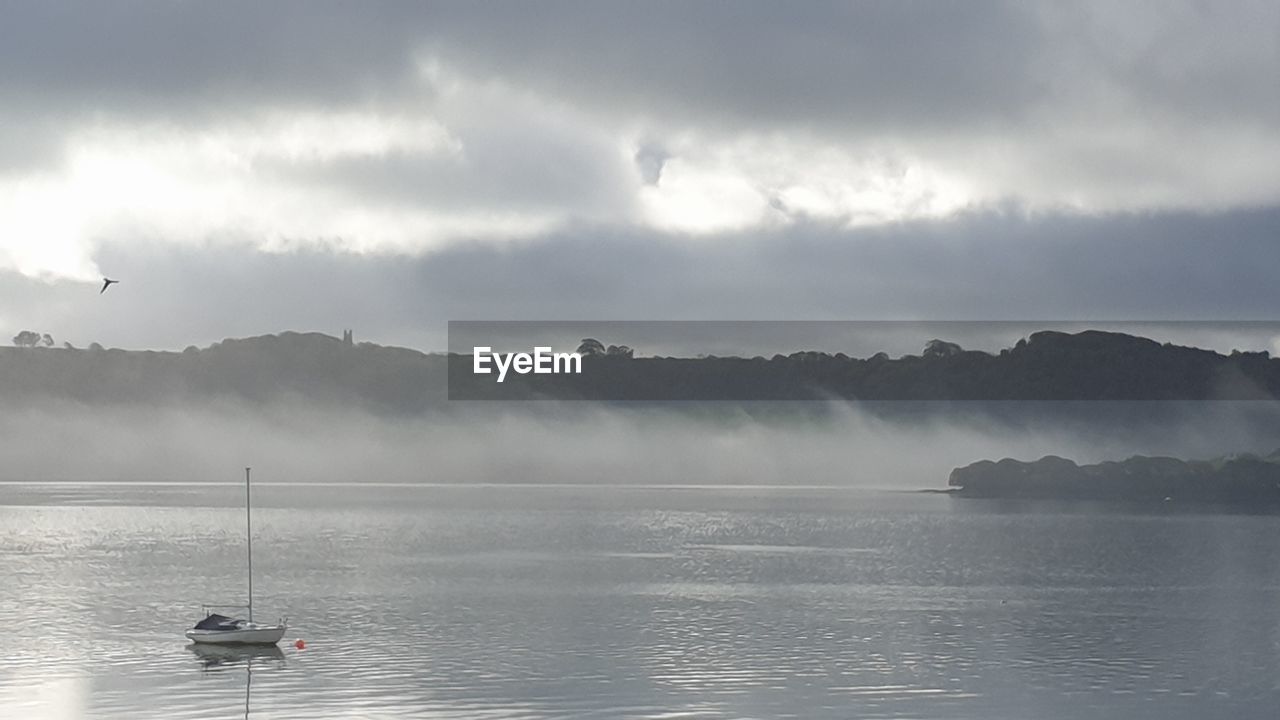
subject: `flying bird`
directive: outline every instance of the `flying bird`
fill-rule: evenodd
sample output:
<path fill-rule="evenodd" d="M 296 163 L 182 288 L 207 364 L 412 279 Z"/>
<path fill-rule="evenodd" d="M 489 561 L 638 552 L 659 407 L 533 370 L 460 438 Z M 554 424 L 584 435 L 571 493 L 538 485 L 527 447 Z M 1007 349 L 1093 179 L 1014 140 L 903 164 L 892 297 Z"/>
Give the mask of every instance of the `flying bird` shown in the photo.
<path fill-rule="evenodd" d="M 100 291 L 100 294 L 104 293 L 110 285 L 120 282 L 120 281 L 107 278 L 104 277 L 103 280 L 104 280 L 103 285 Z"/>

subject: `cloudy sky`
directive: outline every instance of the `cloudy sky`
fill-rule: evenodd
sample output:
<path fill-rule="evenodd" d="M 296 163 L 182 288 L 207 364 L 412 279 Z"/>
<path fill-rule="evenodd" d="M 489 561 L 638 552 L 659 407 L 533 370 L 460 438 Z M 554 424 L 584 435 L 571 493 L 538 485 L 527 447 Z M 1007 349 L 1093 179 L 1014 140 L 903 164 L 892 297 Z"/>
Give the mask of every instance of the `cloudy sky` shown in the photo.
<path fill-rule="evenodd" d="M 171 348 L 266 332 L 355 328 L 357 338 L 438 350 L 449 319 L 1274 319 L 1280 303 L 1280 8 L 1273 2 L 1168 2 L 557 3 L 5 3 L 0 16 L 0 338 L 30 328 L 79 345 Z M 99 296 L 103 274 L 123 281 Z"/>

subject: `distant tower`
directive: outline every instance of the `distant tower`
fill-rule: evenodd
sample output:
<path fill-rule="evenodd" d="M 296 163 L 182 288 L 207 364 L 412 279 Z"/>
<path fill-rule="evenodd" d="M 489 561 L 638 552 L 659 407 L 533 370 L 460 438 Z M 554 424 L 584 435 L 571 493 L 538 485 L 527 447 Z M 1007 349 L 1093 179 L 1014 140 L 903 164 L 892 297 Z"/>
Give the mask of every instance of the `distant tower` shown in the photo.
<path fill-rule="evenodd" d="M 353 330 L 347 329 L 343 331 L 343 343 L 347 346 L 353 346 Z"/>

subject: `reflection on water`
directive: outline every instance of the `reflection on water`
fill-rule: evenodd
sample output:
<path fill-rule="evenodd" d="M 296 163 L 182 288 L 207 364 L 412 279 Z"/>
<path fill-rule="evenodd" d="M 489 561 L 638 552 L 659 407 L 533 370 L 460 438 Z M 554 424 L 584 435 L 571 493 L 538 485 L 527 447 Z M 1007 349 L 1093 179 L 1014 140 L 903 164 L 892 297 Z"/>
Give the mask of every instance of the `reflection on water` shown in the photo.
<path fill-rule="evenodd" d="M 244 704 L 244 718 L 249 719 L 251 712 L 251 699 L 253 668 L 255 661 L 276 661 L 278 667 L 284 667 L 284 654 L 278 646 L 228 646 L 192 643 L 186 647 L 200 660 L 205 671 L 221 671 L 230 667 L 243 666 L 245 679 Z"/>
<path fill-rule="evenodd" d="M 218 645 L 191 643 L 187 647 L 201 662 L 206 670 L 217 670 L 229 666 L 241 666 L 251 668 L 254 661 L 261 661 L 265 660 L 278 661 L 279 667 L 285 664 L 285 654 L 278 646 L 226 645 Z"/>
<path fill-rule="evenodd" d="M 1186 718 L 1271 715 L 1280 691 L 1280 518 L 1258 515 L 1085 512 L 1078 506 L 1003 506 L 937 496 L 825 491 L 574 491 L 565 489 L 391 490 L 392 498 L 365 490 L 269 488 L 255 514 L 255 607 L 297 619 L 290 636 L 305 638 L 308 649 L 195 647 L 181 635 L 198 600 L 242 593 L 242 513 L 235 488 L 53 488 L 60 500 L 50 502 L 35 485 L 0 493 L 0 612 L 10 619 L 0 657 L 0 715 L 25 718 L 324 718 L 723 718 L 796 716 L 808 718 Z"/>

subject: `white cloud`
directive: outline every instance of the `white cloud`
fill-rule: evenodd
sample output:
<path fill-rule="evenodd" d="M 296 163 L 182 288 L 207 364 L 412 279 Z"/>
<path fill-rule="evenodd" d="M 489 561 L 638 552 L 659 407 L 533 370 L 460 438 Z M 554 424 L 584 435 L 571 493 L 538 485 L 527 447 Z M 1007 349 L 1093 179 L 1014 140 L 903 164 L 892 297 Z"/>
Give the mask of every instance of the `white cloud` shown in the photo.
<path fill-rule="evenodd" d="M 305 173 L 310 168 L 349 159 L 366 160 L 407 157 L 434 164 L 442 174 L 460 167 L 464 144 L 432 117 L 424 115 L 272 110 L 251 121 L 239 119 L 187 126 L 98 122 L 65 138 L 60 165 L 33 175 L 0 177 L 0 265 L 34 277 L 92 280 L 101 275 L 92 258 L 96 244 L 131 238 L 182 243 L 250 239 L 263 250 L 281 250 L 309 244 L 326 245 L 347 251 L 419 252 L 458 239 L 523 237 L 550 229 L 561 214 L 550 209 L 510 210 L 501 207 L 452 209 L 427 203 L 420 206 L 367 201 L 331 184 L 308 182 Z"/>
<path fill-rule="evenodd" d="M 657 183 L 641 189 L 646 221 L 659 229 L 698 233 L 733 231 L 758 226 L 774 226 L 801 220 L 819 220 L 849 227 L 942 217 L 993 198 L 977 196 L 971 183 L 943 168 L 891 149 L 840 147 L 802 139 L 742 137 L 719 143 L 716 139 L 683 140 L 663 166 Z"/>
<path fill-rule="evenodd" d="M 879 149 L 856 156 L 845 148 L 800 139 L 672 135 L 673 154 L 664 163 L 657 183 L 647 185 L 631 162 L 633 132 L 497 83 L 471 84 L 451 75 L 431 106 L 380 110 L 267 109 L 254 114 L 183 124 L 98 119 L 64 138 L 60 163 L 36 176 L 18 175 L 0 179 L 0 264 L 31 276 L 92 280 L 101 275 L 92 258 L 97 244 L 135 237 L 172 243 L 203 243 L 223 238 L 273 251 L 320 245 L 350 252 L 419 253 L 460 241 L 517 239 L 546 233 L 578 221 L 646 227 L 666 232 L 713 233 L 817 217 L 853 225 L 940 216 L 973 202 L 962 183 L 921 162 L 897 159 Z M 388 170 L 384 195 L 367 187 L 369 168 Z M 563 158 L 576 151 L 602 172 L 571 158 L 566 179 Z M 566 188 L 557 194 L 535 184 L 544 177 Z M 591 186 L 594 172 L 615 185 L 610 191 Z M 510 174 L 524 174 L 525 186 L 502 187 Z M 407 203 L 402 197 L 420 186 L 426 188 Z M 407 161 L 413 168 L 403 178 L 395 173 Z M 470 193 L 458 199 L 450 186 Z"/>
<path fill-rule="evenodd" d="M 729 169 L 700 166 L 680 158 L 667 159 L 657 184 L 641 188 L 646 219 L 660 229 L 679 232 L 708 233 L 740 229 L 761 223 L 769 212 L 768 199 L 748 177 Z"/>
<path fill-rule="evenodd" d="M 63 190 L 64 186 L 58 179 L 37 176 L 20 178 L 0 185 L 0 268 L 9 268 L 32 277 L 54 278 L 59 277 L 86 280 L 96 279 L 99 275 L 86 243 L 88 232 L 83 215 Z"/>

